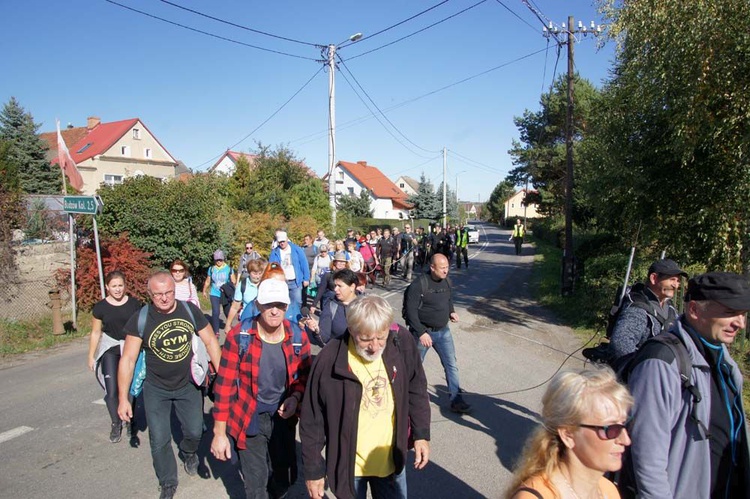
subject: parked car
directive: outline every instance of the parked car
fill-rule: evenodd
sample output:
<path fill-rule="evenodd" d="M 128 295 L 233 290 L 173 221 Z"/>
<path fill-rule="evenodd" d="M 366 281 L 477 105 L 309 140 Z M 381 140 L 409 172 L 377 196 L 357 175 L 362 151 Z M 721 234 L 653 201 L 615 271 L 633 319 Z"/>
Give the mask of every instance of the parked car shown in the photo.
<path fill-rule="evenodd" d="M 467 225 L 466 227 L 468 230 L 468 241 L 470 244 L 473 243 L 478 243 L 479 241 L 479 232 L 476 226 L 472 225 Z"/>

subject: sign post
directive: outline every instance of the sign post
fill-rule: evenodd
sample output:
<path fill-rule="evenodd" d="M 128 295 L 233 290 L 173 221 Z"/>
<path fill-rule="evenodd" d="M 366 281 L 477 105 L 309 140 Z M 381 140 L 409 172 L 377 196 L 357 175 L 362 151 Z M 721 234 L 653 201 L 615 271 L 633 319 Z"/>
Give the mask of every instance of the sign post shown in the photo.
<path fill-rule="evenodd" d="M 93 215 L 93 222 L 99 279 L 102 299 L 106 298 L 104 283 L 104 278 L 102 265 L 101 252 L 96 215 L 102 212 L 103 202 L 99 196 L 64 196 L 63 200 L 64 204 L 64 211 L 68 213 L 88 214 Z M 73 288 L 75 291 L 74 277 L 73 279 Z M 73 302 L 75 302 L 75 296 L 73 296 Z"/>

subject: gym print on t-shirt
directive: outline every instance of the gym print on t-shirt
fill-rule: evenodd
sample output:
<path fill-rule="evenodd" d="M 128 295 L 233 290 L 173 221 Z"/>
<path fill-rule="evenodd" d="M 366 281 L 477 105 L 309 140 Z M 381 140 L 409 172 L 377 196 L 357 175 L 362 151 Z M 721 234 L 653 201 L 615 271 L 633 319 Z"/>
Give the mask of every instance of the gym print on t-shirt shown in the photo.
<path fill-rule="evenodd" d="M 191 353 L 191 341 L 194 328 L 190 322 L 183 319 L 177 318 L 160 323 L 153 331 L 148 340 L 148 348 L 161 360 L 168 363 L 175 363 L 180 362 L 187 358 Z"/>

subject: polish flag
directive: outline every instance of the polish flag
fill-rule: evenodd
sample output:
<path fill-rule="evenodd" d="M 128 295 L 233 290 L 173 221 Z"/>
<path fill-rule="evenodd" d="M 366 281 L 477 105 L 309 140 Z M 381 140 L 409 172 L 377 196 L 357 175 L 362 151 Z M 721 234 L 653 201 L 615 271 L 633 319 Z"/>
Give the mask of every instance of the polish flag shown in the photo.
<path fill-rule="evenodd" d="M 58 162 L 63 172 L 68 178 L 71 186 L 75 188 L 76 190 L 81 191 L 84 183 L 80 173 L 77 168 L 62 137 L 60 129 L 60 123 L 57 119 L 57 131 L 58 153 Z"/>

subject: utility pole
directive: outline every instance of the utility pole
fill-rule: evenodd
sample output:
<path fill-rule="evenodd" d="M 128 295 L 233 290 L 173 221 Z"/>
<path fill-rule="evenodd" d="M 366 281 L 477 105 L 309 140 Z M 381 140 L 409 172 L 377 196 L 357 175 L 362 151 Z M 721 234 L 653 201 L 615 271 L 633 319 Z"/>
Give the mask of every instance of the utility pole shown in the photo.
<path fill-rule="evenodd" d="M 442 207 L 443 215 L 443 228 L 447 227 L 447 199 L 446 195 L 447 179 L 446 175 L 447 173 L 447 150 L 444 146 L 443 151 L 443 209 Z"/>
<path fill-rule="evenodd" d="M 335 139 L 335 74 L 336 68 L 335 57 L 337 45 L 332 44 L 327 46 L 327 57 L 324 63 L 328 66 L 329 72 L 329 124 L 328 129 L 329 133 L 328 152 L 328 173 L 329 203 L 331 208 L 333 229 L 336 230 L 336 186 L 335 171 L 336 162 Z M 363 33 L 357 33 L 348 37 L 348 41 L 353 43 L 358 41 L 363 38 Z"/>
<path fill-rule="evenodd" d="M 328 182 L 329 194 L 329 203 L 331 208 L 333 229 L 336 230 L 336 182 L 334 173 L 335 167 L 335 59 L 336 45 L 332 44 L 328 46 L 328 55 L 327 64 L 329 68 L 329 127 L 328 158 L 329 166 L 328 170 L 329 176 Z"/>
<path fill-rule="evenodd" d="M 561 31 L 550 23 L 549 30 L 544 27 L 544 37 L 554 36 L 559 45 L 567 44 L 568 65 L 567 72 L 567 102 L 565 136 L 566 144 L 566 188 L 565 211 L 565 244 L 562 262 L 561 293 L 565 297 L 574 293 L 576 270 L 576 260 L 574 255 L 572 214 L 573 206 L 574 173 L 573 154 L 574 100 L 574 50 L 575 34 L 579 33 L 586 36 L 589 32 L 597 36 L 601 33 L 602 28 L 592 21 L 590 29 L 586 27 L 579 20 L 578 29 L 574 28 L 574 16 L 568 16 L 567 29 L 564 23 Z"/>

